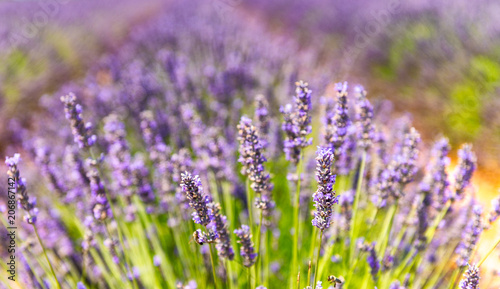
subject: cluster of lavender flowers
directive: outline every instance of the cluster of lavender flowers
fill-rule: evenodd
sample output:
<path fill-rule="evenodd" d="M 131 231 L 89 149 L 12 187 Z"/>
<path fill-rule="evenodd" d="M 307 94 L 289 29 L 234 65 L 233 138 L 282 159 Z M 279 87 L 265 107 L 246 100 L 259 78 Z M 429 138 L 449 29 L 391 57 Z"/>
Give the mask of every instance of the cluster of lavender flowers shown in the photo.
<path fill-rule="evenodd" d="M 17 196 L 17 200 L 18 204 L 27 214 L 23 217 L 27 222 L 31 224 L 35 224 L 37 220 L 37 216 L 38 210 L 35 206 L 36 206 L 36 199 L 29 197 L 26 186 L 26 179 L 22 178 L 19 170 L 18 165 L 21 159 L 20 154 L 16 154 L 12 157 L 6 157 L 5 163 L 8 167 L 7 174 L 9 178 L 9 184 L 12 183 L 15 188 L 15 193 Z"/>
<path fill-rule="evenodd" d="M 325 123 L 325 129 L 324 136 L 325 142 L 332 150 L 334 154 L 334 159 L 339 159 L 342 153 L 349 126 L 352 124 L 348 113 L 347 92 L 348 87 L 346 82 L 343 83 L 337 83 L 335 88 L 337 93 L 337 101 L 334 105 L 326 103 L 331 106 L 326 108 Z"/>
<path fill-rule="evenodd" d="M 19 155 L 6 159 L 8 175 L 16 181 L 18 203 L 26 212 L 28 222 L 39 228 L 42 246 L 31 244 L 30 228 L 22 227 L 23 255 L 32 263 L 23 268 L 26 288 L 85 288 L 174 288 L 219 287 L 284 288 L 290 281 L 294 286 L 320 288 L 329 280 L 347 288 L 407 288 L 426 284 L 441 289 L 449 276 L 477 261 L 476 250 L 481 233 L 498 219 L 500 202 L 495 201 L 486 223 L 470 189 L 477 162 L 471 146 L 465 144 L 459 152 L 456 170 L 450 179 L 449 142 L 444 138 L 438 140 L 429 155 L 421 144 L 420 134 L 407 122 L 379 116 L 389 108 L 372 105 L 363 87 L 337 83 L 332 92 L 337 96 L 318 105 L 307 82 L 297 80 L 297 72 L 310 73 L 308 58 L 302 59 L 292 48 L 272 41 L 272 36 L 263 43 L 260 31 L 222 24 L 220 16 L 203 5 L 193 12 L 191 5 L 172 3 L 172 10 L 134 29 L 126 45 L 114 53 L 104 56 L 81 81 L 64 86 L 53 96 L 44 97 L 46 109 L 35 116 L 34 129 L 23 133 L 25 144 L 18 149 L 38 166 L 29 177 L 37 191 L 28 197 L 25 180 L 19 174 Z M 470 267 L 461 286 L 475 288 L 479 275 L 477 267 Z M 314 160 L 311 144 L 318 131 L 324 132 Z M 313 130 L 319 109 L 325 110 L 324 126 Z M 253 204 L 265 220 L 253 222 Z M 319 91 L 328 84 L 313 80 L 310 85 Z M 292 83 L 296 88 L 292 105 L 287 97 Z M 289 173 L 295 173 L 299 182 L 287 183 Z M 459 270 L 442 264 L 457 260 Z M 83 120 L 83 106 L 93 124 Z M 41 201 L 35 209 L 35 194 Z M 66 117 L 70 125 L 60 127 Z M 292 238 L 297 249 L 291 253 Z M 256 200 L 248 199 L 255 192 Z"/>
<path fill-rule="evenodd" d="M 331 149 L 319 148 L 317 154 L 316 160 L 317 164 L 316 169 L 316 177 L 318 185 L 318 189 L 313 195 L 314 205 L 316 209 L 312 223 L 316 227 L 322 231 L 329 228 L 332 221 L 333 207 L 334 204 L 338 203 L 338 199 L 333 188 L 335 181 L 335 175 L 332 174 L 332 165 L 334 157 Z"/>
<path fill-rule="evenodd" d="M 312 139 L 308 139 L 308 135 L 312 132 L 312 127 L 310 126 L 311 120 L 310 112 L 312 108 L 311 101 L 311 96 L 312 92 L 309 88 L 306 82 L 301 81 L 296 83 L 296 94 L 294 98 L 294 105 L 289 104 L 279 109 L 283 115 L 284 121 L 282 125 L 282 129 L 285 133 L 286 137 L 284 141 L 284 148 L 287 159 L 291 161 L 292 163 L 297 164 L 300 160 L 301 153 L 303 149 L 312 143 Z"/>

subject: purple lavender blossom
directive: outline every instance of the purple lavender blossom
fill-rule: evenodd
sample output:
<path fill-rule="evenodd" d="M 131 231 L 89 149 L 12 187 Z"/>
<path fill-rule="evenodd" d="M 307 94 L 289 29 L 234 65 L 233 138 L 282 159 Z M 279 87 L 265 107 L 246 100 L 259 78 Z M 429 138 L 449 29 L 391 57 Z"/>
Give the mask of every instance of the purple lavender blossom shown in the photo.
<path fill-rule="evenodd" d="M 469 184 L 474 172 L 476 168 L 476 157 L 472 150 L 472 146 L 469 144 L 464 144 L 458 152 L 459 160 L 455 173 L 455 181 L 454 186 L 455 192 L 455 196 L 458 200 L 463 198 L 463 193 Z"/>
<path fill-rule="evenodd" d="M 347 93 L 347 82 L 342 83 L 337 83 L 335 87 L 337 92 L 337 101 L 335 105 L 334 112 L 326 114 L 326 125 L 324 134 L 325 144 L 332 149 L 335 159 L 338 159 L 342 152 L 342 149 L 351 121 L 348 114 Z"/>
<path fill-rule="evenodd" d="M 159 267 L 161 264 L 161 257 L 158 255 L 154 255 L 153 258 L 153 263 L 155 267 Z"/>
<path fill-rule="evenodd" d="M 182 173 L 186 171 L 194 171 L 194 166 L 193 161 L 189 150 L 185 148 L 180 148 L 176 153 L 172 154 L 169 166 L 169 173 L 173 182 L 178 184 L 181 180 Z M 184 209 L 189 207 L 189 200 L 186 195 L 181 186 L 176 186 L 175 191 L 175 200 L 169 200 L 176 202 L 172 205 L 178 205 Z M 171 195 L 165 195 L 163 199 L 168 202 Z M 183 217 L 187 216 L 183 213 Z"/>
<path fill-rule="evenodd" d="M 218 237 L 216 241 L 216 247 L 219 257 L 226 258 L 230 260 L 234 260 L 234 252 L 230 242 L 230 237 L 228 232 L 227 217 L 221 214 L 221 208 L 219 203 L 213 203 L 209 206 L 212 211 L 214 218 L 213 222 L 215 223 L 215 228 Z"/>
<path fill-rule="evenodd" d="M 397 281 L 392 282 L 390 286 L 389 285 L 389 289 L 406 289 L 406 287 L 402 286 L 400 282 L 401 281 L 395 280 Z"/>
<path fill-rule="evenodd" d="M 186 284 L 178 283 L 176 286 L 176 288 L 181 289 L 197 289 L 198 287 L 196 281 L 192 280 L 191 280 Z"/>
<path fill-rule="evenodd" d="M 145 164 L 141 154 L 136 154 L 130 165 L 130 167 L 132 174 L 132 184 L 134 187 L 137 194 L 140 198 L 142 202 L 151 206 L 154 202 L 156 197 L 154 193 L 153 189 L 149 181 L 149 177 L 150 173 L 148 168 Z M 153 208 L 149 207 L 146 209 L 151 212 Z"/>
<path fill-rule="evenodd" d="M 38 164 L 40 164 L 42 171 L 49 181 L 50 187 L 51 189 L 59 194 L 59 196 L 63 197 L 67 194 L 68 190 L 62 180 L 62 173 L 58 172 L 55 166 L 53 165 L 54 161 L 54 157 L 47 148 L 41 147 L 36 150 L 36 160 Z"/>
<path fill-rule="evenodd" d="M 104 119 L 104 125 L 105 139 L 109 142 L 108 159 L 111 166 L 114 178 L 113 179 L 116 183 L 116 189 L 122 193 L 126 200 L 126 219 L 132 222 L 135 218 L 135 213 L 136 209 L 132 202 L 131 198 L 133 194 L 132 181 L 133 183 L 131 164 L 131 155 L 128 143 L 125 137 L 126 137 L 125 125 L 122 123 L 117 115 L 111 114 Z"/>
<path fill-rule="evenodd" d="M 483 230 L 482 215 L 482 207 L 479 205 L 474 205 L 473 210 L 473 218 L 469 222 L 463 234 L 461 242 L 457 249 L 459 256 L 457 260 L 457 265 L 461 267 L 467 266 L 470 260 L 469 260 Z"/>
<path fill-rule="evenodd" d="M 449 165 L 449 159 L 447 155 L 450 149 L 450 147 L 447 138 L 440 138 L 435 144 L 432 150 L 433 159 L 430 163 L 424 182 L 426 182 L 430 189 L 430 192 L 435 200 L 435 206 L 439 209 L 451 198 L 450 193 L 448 189 L 449 186 L 448 175 L 445 168 Z"/>
<path fill-rule="evenodd" d="M 87 289 L 87 287 L 83 284 L 85 283 L 79 282 L 78 281 L 76 289 Z"/>
<path fill-rule="evenodd" d="M 189 205 L 196 211 L 192 213 L 193 221 L 197 224 L 202 225 L 206 227 L 214 218 L 213 213 L 208 207 L 211 201 L 209 196 L 203 194 L 203 188 L 199 176 L 197 175 L 193 177 L 192 174 L 187 171 L 181 175 L 181 181 L 180 185 L 182 189 L 189 201 Z"/>
<path fill-rule="evenodd" d="M 368 265 L 370 266 L 371 273 L 373 280 L 377 281 L 377 275 L 380 270 L 380 263 L 378 259 L 377 254 L 375 250 L 375 242 L 371 243 L 373 244 L 364 244 L 361 249 L 363 251 L 368 253 L 367 260 Z"/>
<path fill-rule="evenodd" d="M 492 201 L 492 209 L 490 212 L 488 221 L 490 225 L 497 220 L 500 215 L 500 197 L 498 197 L 493 200 Z M 499 191 L 500 193 L 500 190 Z"/>
<path fill-rule="evenodd" d="M 430 191 L 430 186 L 426 183 L 422 183 L 420 187 L 421 195 L 422 200 L 419 203 L 417 209 L 417 238 L 415 247 L 419 250 L 424 250 L 427 244 L 427 240 L 426 233 L 429 225 L 430 211 L 432 204 L 432 198 L 433 196 Z"/>
<path fill-rule="evenodd" d="M 250 232 L 250 228 L 246 225 L 242 225 L 240 229 L 233 230 L 234 232 L 239 239 L 237 242 L 241 244 L 240 253 L 243 259 L 243 265 L 246 267 L 251 267 L 255 263 L 257 255 L 254 251 L 254 246 L 252 240 L 251 241 L 252 236 Z"/>
<path fill-rule="evenodd" d="M 362 86 L 358 85 L 355 87 L 356 101 L 356 117 L 358 133 L 358 144 L 362 149 L 367 150 L 371 145 L 374 137 L 373 116 L 373 108 L 369 101 L 366 97 L 366 92 Z"/>
<path fill-rule="evenodd" d="M 206 143 L 207 139 L 205 135 L 206 130 L 206 126 L 200 118 L 195 109 L 193 104 L 184 104 L 181 108 L 181 116 L 188 128 L 190 135 L 191 146 L 194 151 L 202 152 L 205 151 Z"/>
<path fill-rule="evenodd" d="M 256 96 L 255 102 L 256 104 L 255 112 L 255 116 L 256 126 L 257 126 L 262 147 L 265 148 L 268 146 L 268 137 L 270 130 L 270 124 L 269 105 L 267 100 L 264 95 L 260 94 Z"/>
<path fill-rule="evenodd" d="M 417 171 L 416 161 L 419 153 L 419 151 L 417 147 L 420 141 L 420 134 L 412 127 L 409 132 L 405 134 L 402 146 L 400 151 L 389 164 L 387 168 L 382 171 L 377 184 L 378 206 L 382 208 L 385 204 L 388 197 L 391 196 L 397 199 L 403 196 L 403 187 L 414 179 L 413 178 Z"/>
<path fill-rule="evenodd" d="M 409 132 L 405 136 L 401 153 L 397 158 L 398 164 L 396 168 L 396 174 L 397 172 L 396 180 L 403 185 L 410 183 L 413 179 L 418 169 L 416 163 L 419 152 L 417 147 L 421 140 L 420 135 L 415 129 L 416 128 L 411 128 Z"/>
<path fill-rule="evenodd" d="M 462 289 L 479 289 L 480 272 L 478 266 L 474 265 L 467 264 L 468 267 L 466 271 L 463 275 L 463 277 L 459 284 L 459 288 Z"/>
<path fill-rule="evenodd" d="M 90 185 L 92 200 L 92 214 L 95 219 L 99 221 L 103 221 L 108 218 L 112 217 L 112 214 L 108 201 L 105 187 L 101 179 L 99 172 L 98 167 L 100 160 L 90 159 L 90 157 L 87 161 L 89 168 L 87 176 L 90 181 Z"/>
<path fill-rule="evenodd" d="M 37 220 L 38 209 L 36 207 L 36 198 L 32 198 L 31 201 L 27 192 L 26 184 L 26 180 L 20 176 L 20 172 L 18 168 L 18 165 L 21 159 L 20 154 L 16 153 L 13 157 L 6 157 L 5 163 L 8 167 L 7 174 L 9 178 L 9 187 L 14 187 L 17 198 L 18 205 L 25 210 L 26 214 L 24 217 L 25 221 L 31 224 L 35 224 Z"/>
<path fill-rule="evenodd" d="M 308 146 L 312 143 L 312 140 L 306 137 L 311 133 L 312 129 L 310 125 L 311 121 L 310 111 L 311 109 L 311 95 L 312 91 L 308 88 L 308 84 L 302 81 L 296 82 L 296 94 L 294 98 L 294 102 L 295 106 L 288 104 L 285 107 L 281 107 L 280 110 L 284 117 L 284 121 L 282 125 L 282 129 L 285 133 L 286 137 L 284 141 L 284 148 L 287 160 L 288 160 L 295 164 L 299 163 L 299 159 L 302 149 Z"/>
<path fill-rule="evenodd" d="M 264 191 L 268 191 L 270 188 L 270 178 L 269 173 L 265 171 L 264 164 L 267 161 L 263 154 L 263 148 L 255 126 L 252 125 L 252 120 L 244 116 L 243 116 L 238 126 L 238 132 L 240 144 L 240 154 L 239 161 L 242 165 L 242 174 L 247 175 L 252 183 L 251 186 L 254 191 L 258 194 Z"/>
<path fill-rule="evenodd" d="M 352 215 L 352 206 L 354 201 L 354 197 L 355 191 L 353 190 L 348 190 L 338 197 L 339 201 L 340 209 L 340 213 L 342 217 L 340 224 L 341 225 L 341 229 L 345 232 L 349 232 L 351 223 Z"/>
<path fill-rule="evenodd" d="M 133 193 L 130 191 L 131 181 L 131 169 L 130 171 L 131 156 L 129 146 L 126 137 L 125 125 L 120 120 L 118 116 L 114 114 L 111 114 L 104 119 L 104 130 L 106 139 L 109 144 L 108 155 L 108 159 L 113 170 L 114 178 L 118 185 L 118 189 L 126 195 L 130 195 Z"/>
<path fill-rule="evenodd" d="M 87 176 L 87 172 L 85 168 L 84 163 L 80 157 L 78 153 L 78 150 L 73 146 L 67 146 L 65 160 L 69 168 L 76 174 L 79 179 L 80 183 L 84 185 L 90 185 L 90 181 L 88 177 Z"/>
<path fill-rule="evenodd" d="M 342 152 L 339 157 L 335 163 L 336 171 L 341 175 L 347 175 L 354 170 L 356 164 L 357 156 L 356 148 L 357 146 L 356 132 L 356 128 L 352 125 L 348 127 L 346 138 L 343 145 L 341 150 Z"/>
<path fill-rule="evenodd" d="M 151 111 L 143 111 L 140 116 L 141 118 L 141 130 L 143 138 L 146 144 L 146 147 L 149 153 L 149 157 L 153 163 L 155 168 L 154 173 L 154 187 L 156 188 L 160 201 L 160 206 L 162 210 L 167 210 L 171 199 L 171 193 L 175 191 L 178 187 L 173 184 L 172 180 L 174 176 L 172 171 L 173 167 L 172 163 L 169 159 L 170 149 L 163 141 L 158 131 L 158 126 L 153 114 Z M 184 169 L 178 172 L 177 180 L 180 180 L 180 173 L 188 169 Z"/>
<path fill-rule="evenodd" d="M 96 140 L 96 136 L 91 134 L 92 129 L 92 125 L 90 122 L 84 123 L 82 117 L 82 109 L 81 105 L 76 103 L 76 96 L 72 93 L 61 97 L 61 101 L 64 102 L 66 119 L 70 121 L 74 138 L 74 142 L 78 145 L 79 148 L 89 148 L 95 144 Z"/>
<path fill-rule="evenodd" d="M 333 154 L 331 148 L 323 148 L 319 147 L 317 152 L 316 163 L 317 161 L 316 170 L 316 177 L 318 185 L 317 191 L 313 195 L 314 205 L 316 208 L 312 222 L 312 224 L 322 231 L 330 227 L 331 219 L 333 211 L 333 205 L 338 202 L 338 198 L 335 194 L 333 187 L 336 177 L 332 172 Z"/>

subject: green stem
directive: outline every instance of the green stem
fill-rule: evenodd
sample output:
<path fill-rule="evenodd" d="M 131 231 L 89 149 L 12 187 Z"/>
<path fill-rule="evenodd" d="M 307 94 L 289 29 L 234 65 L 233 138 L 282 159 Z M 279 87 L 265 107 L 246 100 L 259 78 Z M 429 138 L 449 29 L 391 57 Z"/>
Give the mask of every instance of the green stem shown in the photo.
<path fill-rule="evenodd" d="M 493 253 L 496 248 L 500 243 L 500 238 L 495 244 L 483 258 L 478 264 L 477 266 L 480 267 L 487 258 Z"/>
<path fill-rule="evenodd" d="M 127 255 L 125 253 L 125 248 L 121 231 L 120 226 L 117 221 L 116 218 L 117 217 L 112 200 L 109 200 L 108 204 L 112 213 L 113 217 L 117 223 L 117 228 L 118 236 L 121 248 L 123 253 L 123 257 L 125 264 L 126 268 L 126 272 L 131 269 L 131 268 L 128 263 Z M 90 154 L 92 159 L 97 160 L 95 157 L 92 146 L 89 151 Z M 137 282 L 136 281 L 134 277 L 132 282 L 134 288 L 138 288 Z M 106 223 L 105 225 L 108 232 L 110 239 L 111 235 L 108 228 Z M 98 166 L 97 169 L 100 175 L 102 175 L 100 170 L 100 166 Z"/>
<path fill-rule="evenodd" d="M 368 283 L 369 281 L 369 277 L 370 279 L 371 273 L 369 272 L 365 272 L 365 275 L 362 282 L 362 286 L 359 288 L 367 288 Z"/>
<path fill-rule="evenodd" d="M 52 274 L 56 282 L 58 288 L 61 289 L 61 286 L 51 263 L 47 255 L 45 247 L 39 235 L 35 224 L 33 223 L 32 225 L 34 229 L 35 234 L 42 248 L 44 255 L 49 266 Z"/>
<path fill-rule="evenodd" d="M 213 244 L 210 244 L 209 249 L 210 247 L 210 257 L 212 269 L 213 278 L 214 284 L 214 288 L 217 289 L 217 281 L 216 277 L 215 266 L 213 254 Z"/>
<path fill-rule="evenodd" d="M 249 289 L 251 289 L 252 288 L 251 283 L 251 267 L 246 268 L 248 269 L 247 272 L 247 280 L 248 280 L 247 284 Z"/>
<path fill-rule="evenodd" d="M 309 251 L 310 260 L 313 260 L 314 258 L 314 250 L 316 245 L 317 233 L 317 227 L 314 226 L 313 229 L 312 235 L 310 236 L 313 236 L 311 243 L 311 245 Z M 309 277 L 308 280 L 310 280 Z"/>
<path fill-rule="evenodd" d="M 123 257 L 125 265 L 124 273 L 127 275 L 129 273 L 133 274 L 132 273 L 130 267 L 128 264 L 125 254 L 124 247 L 122 246 L 123 253 Z M 113 239 L 107 222 L 105 220 L 104 222 L 104 226 L 110 240 L 112 240 Z M 134 288 L 138 288 L 135 278 L 132 278 L 132 282 L 131 280 L 132 286 Z M 129 271 L 130 269 L 130 273 Z"/>
<path fill-rule="evenodd" d="M 353 213 L 351 226 L 350 239 L 349 262 L 352 263 L 354 256 L 355 247 L 356 239 L 356 224 L 358 212 L 358 208 L 360 196 L 360 193 L 362 185 L 365 167 L 367 153 L 364 150 L 362 156 L 361 164 L 358 176 L 357 184 L 353 206 Z"/>
<path fill-rule="evenodd" d="M 271 275 L 270 274 L 270 262 L 271 256 L 270 258 L 271 244 L 271 236 L 270 230 L 266 230 L 266 260 L 265 264 L 266 272 L 265 284 L 268 289 L 269 287 L 269 279 Z"/>
<path fill-rule="evenodd" d="M 450 284 L 449 289 L 451 289 L 456 288 L 456 284 L 458 283 L 463 272 L 463 269 L 457 269 L 459 270 L 455 270 L 455 271 L 452 278 L 449 280 L 453 280 L 452 281 Z"/>
<path fill-rule="evenodd" d="M 377 217 L 380 210 L 378 206 L 376 206 L 375 210 L 372 217 L 371 218 L 369 224 L 370 227 L 374 227 L 373 226 L 375 222 Z"/>
<path fill-rule="evenodd" d="M 303 164 L 302 157 L 302 152 L 299 157 L 299 161 L 297 165 L 297 169 L 296 171 L 297 177 L 296 192 L 294 202 L 294 209 L 293 213 L 294 229 L 293 244 L 292 265 L 291 276 L 294 276 L 293 272 L 298 268 L 300 273 L 300 266 L 298 266 L 298 245 L 300 232 L 299 231 L 300 219 L 299 221 L 300 215 L 300 198 L 301 178 L 302 162 Z M 293 285 L 293 277 L 291 277 L 291 282 Z"/>
<path fill-rule="evenodd" d="M 321 229 L 320 233 L 320 237 L 319 242 L 316 259 L 315 272 L 314 277 L 313 288 L 316 288 L 316 284 L 318 277 L 318 273 L 319 263 L 320 253 L 322 241 L 323 232 Z"/>
<path fill-rule="evenodd" d="M 383 239 L 378 243 L 376 247 L 378 247 L 378 252 L 381 256 L 384 255 L 388 244 L 389 238 L 390 233 L 396 213 L 398 208 L 398 204 L 396 199 L 396 204 L 393 204 L 389 210 L 387 214 L 386 220 L 384 221 L 384 225 L 381 236 L 383 236 Z"/>
<path fill-rule="evenodd" d="M 227 284 L 229 289 L 232 289 L 232 280 L 233 282 L 232 275 L 233 274 L 232 271 L 231 264 L 227 259 L 223 262 L 225 263 L 225 267 L 227 271 L 227 280 L 228 284 Z"/>
<path fill-rule="evenodd" d="M 259 223 L 256 239 L 256 247 L 258 254 L 257 254 L 255 266 L 256 266 L 256 280 L 257 284 L 260 284 L 260 276 L 261 268 L 259 268 L 259 260 L 262 259 L 261 256 L 261 234 L 263 218 L 263 210 L 260 210 Z"/>
<path fill-rule="evenodd" d="M 246 182 L 247 200 L 247 205 L 249 220 L 249 225 L 250 231 L 252 234 L 253 230 L 253 225 L 254 225 L 253 221 L 253 217 L 252 198 L 252 191 L 249 178 L 247 178 Z"/>
<path fill-rule="evenodd" d="M 395 274 L 396 278 L 398 278 L 401 274 L 405 270 L 408 265 L 413 265 L 413 263 L 417 258 L 418 257 L 413 255 L 420 253 L 419 252 L 415 252 L 415 249 L 411 249 L 410 251 L 404 260 L 402 261 L 400 267 L 399 265 L 399 269 Z M 411 264 L 410 262 L 411 260 Z M 402 265 L 404 266 L 401 266 Z"/>
<path fill-rule="evenodd" d="M 311 272 L 312 260 L 311 262 L 312 258 L 309 262 L 308 267 L 308 271 L 307 280 L 309 286 L 311 284 L 309 284 L 311 280 Z M 313 238 L 316 236 L 312 235 L 314 236 Z M 312 257 L 314 257 L 313 255 Z"/>

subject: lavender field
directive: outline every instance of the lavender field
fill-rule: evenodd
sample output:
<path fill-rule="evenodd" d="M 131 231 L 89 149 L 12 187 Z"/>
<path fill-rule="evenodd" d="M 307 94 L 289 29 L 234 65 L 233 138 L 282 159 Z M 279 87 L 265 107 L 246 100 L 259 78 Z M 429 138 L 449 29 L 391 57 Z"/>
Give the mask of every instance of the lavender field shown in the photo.
<path fill-rule="evenodd" d="M 500 107 L 500 4 L 494 1 L 448 3 L 444 1 L 354 1 L 339 4 L 326 1 L 196 0 L 111 1 L 42 0 L 0 2 L 0 153 L 6 157 L 0 199 L 0 288 L 183 288 L 187 289 L 360 288 L 430 288 L 493 289 L 500 288 Z"/>

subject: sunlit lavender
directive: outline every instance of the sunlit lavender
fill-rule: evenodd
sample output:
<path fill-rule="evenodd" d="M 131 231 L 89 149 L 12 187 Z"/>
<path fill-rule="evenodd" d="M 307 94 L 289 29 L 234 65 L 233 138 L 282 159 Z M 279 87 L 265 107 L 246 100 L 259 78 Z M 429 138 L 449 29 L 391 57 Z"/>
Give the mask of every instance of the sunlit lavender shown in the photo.
<path fill-rule="evenodd" d="M 275 23 L 265 17 L 267 12 L 285 9 L 278 3 L 227 1 L 204 2 L 154 1 L 140 13 L 129 4 L 119 9 L 134 19 L 115 24 L 122 35 L 91 41 L 97 47 L 70 77 L 35 87 L 17 107 L 35 103 L 19 117 L 9 115 L 0 151 L 5 152 L 4 181 L 10 192 L 0 199 L 3 225 L 0 230 L 2 266 L 0 288 L 182 288 L 186 289 L 281 288 L 391 288 L 496 288 L 500 279 L 486 264 L 500 261 L 498 254 L 499 236 L 494 236 L 500 214 L 500 190 L 489 206 L 481 196 L 477 175 L 483 173 L 482 152 L 470 143 L 456 140 L 456 134 L 426 129 L 418 111 L 414 118 L 400 102 L 383 99 L 401 90 L 377 85 L 355 73 L 341 73 L 330 68 L 346 65 L 345 54 L 333 57 L 317 44 L 338 48 L 335 35 L 324 36 L 332 22 L 317 23 L 308 5 L 328 15 L 328 5 L 315 0 Z M 78 62 L 62 40 L 57 47 L 59 61 Z M 41 41 L 34 38 L 8 48 L 23 49 Z M 11 252 L 9 231 L 16 229 L 15 253 Z M 53 16 L 45 30 L 66 23 Z M 494 80 L 485 63 L 473 65 Z M 15 255 L 15 274 L 10 273 L 8 262 Z M 381 67 L 371 69 L 384 73 L 387 80 L 394 76 Z M 304 27 L 316 27 L 319 33 L 303 33 Z M 372 47 L 365 48 L 374 55 L 382 54 Z M 11 93 L 13 88 L 0 76 L 0 85 L 8 85 Z M 16 211 L 14 224 L 7 217 Z M 416 34 L 426 30 L 413 29 Z"/>

